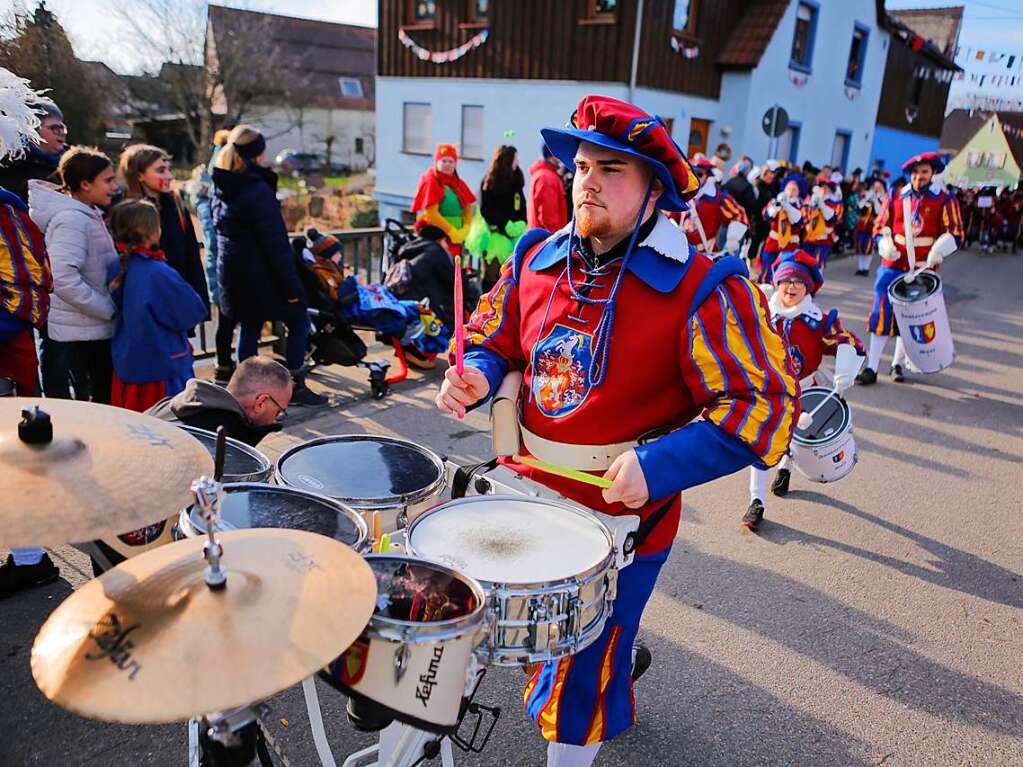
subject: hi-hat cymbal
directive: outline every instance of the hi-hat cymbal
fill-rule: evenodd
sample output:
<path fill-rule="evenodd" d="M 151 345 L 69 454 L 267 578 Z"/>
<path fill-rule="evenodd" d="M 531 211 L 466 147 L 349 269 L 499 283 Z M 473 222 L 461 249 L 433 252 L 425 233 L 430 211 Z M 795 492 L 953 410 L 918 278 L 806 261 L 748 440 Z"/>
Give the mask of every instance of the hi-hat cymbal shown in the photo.
<path fill-rule="evenodd" d="M 171 424 L 127 409 L 67 400 L 31 398 L 0 398 L 0 545 L 7 547 L 52 545 L 90 540 L 143 527 L 168 517 L 191 503 L 190 484 L 202 474 L 212 474 L 213 462 L 207 450 L 191 435 Z M 18 435 L 22 411 L 36 405 L 51 416 L 53 441 L 29 444 Z"/>
<path fill-rule="evenodd" d="M 134 557 L 81 587 L 56 609 L 36 636 L 31 659 L 32 671 L 39 688 L 50 700 L 80 715 L 112 722 L 150 724 L 187 720 L 192 716 L 250 705 L 296 684 L 338 657 L 363 632 L 373 611 L 377 590 L 375 577 L 365 560 L 337 540 L 302 531 L 261 528 L 220 534 L 227 580 L 223 590 L 213 591 L 204 582 L 203 538 L 180 541 Z"/>

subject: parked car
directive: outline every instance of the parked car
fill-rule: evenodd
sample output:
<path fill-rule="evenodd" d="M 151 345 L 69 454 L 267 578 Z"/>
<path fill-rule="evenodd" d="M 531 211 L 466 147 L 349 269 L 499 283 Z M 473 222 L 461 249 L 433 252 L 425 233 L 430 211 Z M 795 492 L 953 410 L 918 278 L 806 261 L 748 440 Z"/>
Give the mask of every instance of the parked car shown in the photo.
<path fill-rule="evenodd" d="M 297 172 L 298 174 L 321 173 L 347 175 L 352 171 L 349 165 L 335 162 L 328 164 L 324 155 L 317 153 L 305 152 L 289 149 L 285 149 L 276 156 L 274 162 L 275 169 L 279 172 L 290 175 Z"/>

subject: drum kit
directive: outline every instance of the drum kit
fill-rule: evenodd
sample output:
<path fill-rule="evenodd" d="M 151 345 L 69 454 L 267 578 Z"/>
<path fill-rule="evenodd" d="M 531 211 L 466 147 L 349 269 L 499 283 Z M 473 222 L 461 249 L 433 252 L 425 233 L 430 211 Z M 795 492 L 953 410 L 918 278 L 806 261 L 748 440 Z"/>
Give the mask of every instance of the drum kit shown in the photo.
<path fill-rule="evenodd" d="M 273 740 L 259 719 L 264 700 L 302 683 L 317 753 L 324 767 L 337 767 L 324 729 L 314 676 L 346 695 L 349 721 L 359 730 L 379 733 L 379 743 L 349 756 L 343 766 L 382 765 L 410 767 L 439 756 L 443 765 L 454 765 L 453 746 L 478 753 L 487 745 L 501 712 L 473 700 L 488 667 L 525 667 L 579 652 L 599 637 L 611 613 L 619 569 L 629 562 L 628 528 L 552 495 L 549 490 L 498 467 L 472 478 L 466 498 L 445 499 L 456 467 L 420 445 L 390 437 L 359 435 L 323 437 L 285 451 L 275 466 L 248 445 L 118 408 L 52 399 L 0 398 L 0 469 L 5 479 L 0 506 L 0 540 L 7 546 L 74 544 L 91 553 L 115 552 L 107 570 L 68 597 L 41 627 L 31 654 L 32 673 L 41 691 L 56 704 L 85 717 L 130 724 L 189 722 L 190 766 L 272 764 Z"/>

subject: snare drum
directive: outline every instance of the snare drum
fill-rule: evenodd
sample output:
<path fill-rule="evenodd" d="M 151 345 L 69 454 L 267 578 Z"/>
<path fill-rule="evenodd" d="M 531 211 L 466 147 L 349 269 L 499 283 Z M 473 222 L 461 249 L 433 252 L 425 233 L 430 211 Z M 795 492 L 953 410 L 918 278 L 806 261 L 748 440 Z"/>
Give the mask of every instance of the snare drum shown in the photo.
<path fill-rule="evenodd" d="M 943 295 L 941 279 L 937 273 L 929 271 L 921 271 L 912 282 L 907 283 L 903 274 L 889 284 L 888 296 L 908 357 L 922 373 L 936 373 L 950 366 L 955 360 L 954 345 Z"/>
<path fill-rule="evenodd" d="M 457 724 L 472 668 L 472 654 L 484 621 L 485 596 L 478 582 L 441 565 L 396 555 L 370 555 L 365 558 L 377 578 L 378 592 L 377 606 L 369 624 L 359 639 L 321 673 L 320 677 L 360 703 L 368 701 L 384 709 L 386 715 L 419 729 L 441 734 L 451 732 Z"/>
<path fill-rule="evenodd" d="M 852 431 L 851 409 L 840 395 L 833 394 L 815 415 L 809 428 L 804 430 L 796 428 L 792 438 L 791 448 L 793 464 L 799 472 L 812 481 L 826 483 L 842 479 L 850 473 L 859 459 Z M 800 400 L 802 411 L 809 413 L 833 390 L 825 387 L 812 387 L 803 390 Z"/>
<path fill-rule="evenodd" d="M 252 483 L 238 483 L 224 485 L 219 522 L 215 529 L 219 531 L 252 528 L 282 528 L 312 532 L 336 539 L 358 552 L 363 553 L 369 550 L 369 539 L 366 524 L 358 514 L 332 499 L 306 492 L 276 485 Z M 178 536 L 188 538 L 206 536 L 206 525 L 198 511 L 193 506 L 179 512 L 177 528 Z"/>
<path fill-rule="evenodd" d="M 281 484 L 329 496 L 358 511 L 380 511 L 382 516 L 382 530 L 387 533 L 405 527 L 408 522 L 433 505 L 445 488 L 445 474 L 443 460 L 430 450 L 405 440 L 380 435 L 345 435 L 319 438 L 294 446 L 281 455 L 276 466 L 277 478 Z"/>
<path fill-rule="evenodd" d="M 409 554 L 441 562 L 479 581 L 487 593 L 490 626 L 478 653 L 488 663 L 499 666 L 518 666 L 546 661 L 579 652 L 599 637 L 611 612 L 618 578 L 610 530 L 594 516 L 579 507 L 538 498 L 497 495 L 470 497 L 452 501 L 423 514 L 411 523 L 406 534 Z"/>
<path fill-rule="evenodd" d="M 227 436 L 226 444 L 224 472 L 222 480 L 225 483 L 237 483 L 241 482 L 264 483 L 270 481 L 273 473 L 273 465 L 267 457 L 250 445 Z M 216 458 L 216 447 L 217 435 L 213 432 L 178 423 L 178 427 L 191 434 L 205 447 L 212 457 Z"/>

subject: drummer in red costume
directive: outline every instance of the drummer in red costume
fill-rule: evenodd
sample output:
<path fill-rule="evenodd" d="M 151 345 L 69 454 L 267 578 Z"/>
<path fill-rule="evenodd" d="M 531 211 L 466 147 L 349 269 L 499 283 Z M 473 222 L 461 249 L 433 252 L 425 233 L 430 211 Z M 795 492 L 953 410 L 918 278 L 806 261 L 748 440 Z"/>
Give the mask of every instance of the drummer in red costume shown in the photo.
<path fill-rule="evenodd" d="M 944 169 L 944 163 L 937 153 L 924 153 L 910 158 L 902 167 L 910 176 L 911 181 L 901 189 L 893 192 L 875 223 L 874 233 L 880 260 L 874 287 L 874 303 L 868 322 L 870 337 L 866 366 L 855 380 L 859 384 L 868 385 L 876 383 L 879 363 L 891 336 L 896 336 L 896 345 L 891 368 L 892 379 L 897 382 L 904 381 L 904 366 L 908 360 L 887 293 L 889 285 L 898 277 L 912 268 L 923 266 L 936 271 L 944 258 L 954 252 L 962 241 L 963 227 L 959 205 L 954 195 L 932 181 L 932 177 Z M 910 233 L 915 247 L 912 262 L 907 250 L 906 220 L 912 221 Z"/>
<path fill-rule="evenodd" d="M 749 227 L 749 220 L 743 208 L 723 189 L 719 188 L 713 176 L 714 166 L 707 157 L 701 154 L 692 158 L 691 164 L 700 188 L 689 204 L 689 210 L 680 214 L 681 224 L 690 243 L 700 252 L 716 251 L 721 226 L 726 226 L 724 249 L 728 254 L 735 255 L 739 252 L 740 244 Z"/>
<path fill-rule="evenodd" d="M 807 195 L 806 182 L 802 176 L 793 172 L 788 175 L 782 180 L 780 193 L 764 207 L 763 215 L 770 228 L 761 253 L 761 268 L 757 280 L 760 284 L 770 284 L 772 280 L 774 262 L 780 252 L 799 247 L 805 230 L 807 211 L 804 201 Z"/>
<path fill-rule="evenodd" d="M 858 216 L 854 231 L 854 242 L 858 260 L 855 275 L 860 276 L 868 276 L 874 247 L 873 231 L 876 220 L 884 209 L 887 198 L 887 189 L 883 179 L 875 177 L 869 183 L 869 190 L 857 202 Z"/>
<path fill-rule="evenodd" d="M 818 176 L 806 207 L 806 221 L 803 240 L 804 251 L 815 257 L 820 268 L 825 269 L 837 239 L 836 228 L 842 219 L 844 208 L 840 190 L 842 175 L 837 172 L 827 176 Z"/>
<path fill-rule="evenodd" d="M 428 226 L 438 229 L 446 239 L 445 245 L 453 256 L 461 253 L 462 243 L 468 234 L 473 215 L 472 206 L 476 199 L 469 187 L 458 175 L 456 170 L 458 157 L 454 144 L 437 144 L 434 157 L 434 165 L 422 174 L 410 209 L 417 214 L 415 226 L 417 232 Z"/>
<path fill-rule="evenodd" d="M 857 337 L 843 328 L 836 308 L 826 313 L 812 300 L 823 284 L 823 275 L 814 256 L 802 249 L 782 253 L 774 268 L 774 290 L 768 303 L 776 329 L 788 348 L 790 364 L 802 387 L 814 386 L 816 374 L 825 356 L 835 356 L 833 387 L 841 394 L 851 386 L 862 361 L 863 350 Z M 765 512 L 765 493 L 769 471 L 753 466 L 751 470 L 750 488 L 751 502 L 742 521 L 745 526 L 756 532 Z M 771 490 L 778 497 L 788 493 L 790 479 L 789 458 L 787 454 L 779 465 Z"/>
<path fill-rule="evenodd" d="M 798 409 L 797 384 L 788 367 L 785 347 L 770 323 L 766 297 L 748 280 L 741 260 L 730 256 L 713 262 L 692 248 L 683 233 L 658 211 L 682 211 L 698 187 L 687 162 L 660 120 L 631 105 L 602 95 L 582 99 L 567 128 L 541 131 L 548 148 L 567 166 L 575 168 L 573 187 L 574 220 L 556 234 L 534 229 L 524 235 L 494 288 L 482 299 L 470 322 L 464 376 L 449 368 L 436 401 L 442 411 L 460 414 L 492 397 L 509 374 L 519 374 L 521 451 L 545 462 L 605 476 L 613 482 L 608 490 L 544 474 L 508 459 L 510 468 L 592 509 L 611 515 L 637 514 L 644 520 L 663 513 L 630 565 L 620 572 L 613 614 L 599 639 L 579 654 L 541 665 L 526 686 L 525 707 L 548 741 L 548 766 L 581 767 L 591 764 L 600 745 L 634 724 L 631 671 L 639 674 L 647 663 L 633 665 L 633 645 L 642 612 L 678 530 L 681 491 L 754 464 L 765 468 L 778 462 L 787 450 Z"/>

